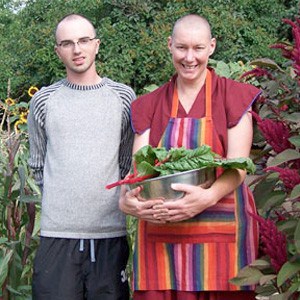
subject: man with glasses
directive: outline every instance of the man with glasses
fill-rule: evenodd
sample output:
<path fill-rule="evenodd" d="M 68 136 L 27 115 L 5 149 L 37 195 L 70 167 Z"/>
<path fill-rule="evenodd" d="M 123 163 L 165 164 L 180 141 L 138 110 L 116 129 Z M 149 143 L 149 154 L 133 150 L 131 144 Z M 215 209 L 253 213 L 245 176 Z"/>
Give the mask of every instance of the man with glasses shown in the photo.
<path fill-rule="evenodd" d="M 105 186 L 124 177 L 130 169 L 133 134 L 131 129 L 129 112 L 130 104 L 135 97 L 135 93 L 130 87 L 99 75 L 96 70 L 95 61 L 100 45 L 100 41 L 91 22 L 81 15 L 72 14 L 64 17 L 58 24 L 55 31 L 55 51 L 66 68 L 66 78 L 40 90 L 31 100 L 28 121 L 30 144 L 30 154 L 29 165 L 33 170 L 36 181 L 42 192 L 41 235 L 40 244 L 35 258 L 33 280 L 33 299 L 40 300 L 124 300 L 129 298 L 129 289 L 125 271 L 129 252 L 126 236 L 125 215 L 118 209 L 119 189 L 106 190 Z"/>

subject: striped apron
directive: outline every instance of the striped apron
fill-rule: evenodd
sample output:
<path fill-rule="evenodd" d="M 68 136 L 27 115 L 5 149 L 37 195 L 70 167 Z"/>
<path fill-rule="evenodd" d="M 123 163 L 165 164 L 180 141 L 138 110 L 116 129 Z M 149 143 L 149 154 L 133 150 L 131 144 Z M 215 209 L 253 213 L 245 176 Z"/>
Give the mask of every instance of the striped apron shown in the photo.
<path fill-rule="evenodd" d="M 253 288 L 248 286 L 240 287 L 231 284 L 227 281 L 236 275 L 237 271 L 254 260 L 257 254 L 258 234 L 257 224 L 248 212 L 256 213 L 255 203 L 250 190 L 245 184 L 241 184 L 236 190 L 222 199 L 214 206 L 209 208 L 198 215 L 188 220 L 176 223 L 156 224 L 139 220 L 133 260 L 134 273 L 133 278 L 133 290 L 167 290 L 190 291 L 220 291 L 249 290 Z M 223 156 L 221 144 L 212 122 L 211 79 L 211 73 L 207 69 L 206 85 L 206 110 L 205 117 L 200 119 L 186 118 L 177 118 L 177 113 L 179 100 L 176 87 L 174 91 L 171 117 L 159 145 L 167 148 L 183 146 L 187 148 L 192 149 L 204 144 L 210 145 L 213 151 Z M 217 177 L 221 174 L 222 170 L 217 170 Z"/>

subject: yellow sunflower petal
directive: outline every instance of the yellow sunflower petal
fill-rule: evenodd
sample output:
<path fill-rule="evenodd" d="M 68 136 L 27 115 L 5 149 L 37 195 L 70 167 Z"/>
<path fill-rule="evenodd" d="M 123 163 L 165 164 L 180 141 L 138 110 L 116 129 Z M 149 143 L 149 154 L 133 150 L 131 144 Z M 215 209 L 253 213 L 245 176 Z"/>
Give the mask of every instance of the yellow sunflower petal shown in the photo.
<path fill-rule="evenodd" d="M 36 88 L 38 87 L 32 86 L 28 89 L 28 95 L 31 97 L 40 89 Z"/>
<path fill-rule="evenodd" d="M 18 133 L 19 131 L 18 125 L 19 127 L 20 124 L 24 124 L 23 123 L 21 120 L 17 120 L 19 121 L 15 122 L 14 127 L 15 132 Z"/>
<path fill-rule="evenodd" d="M 20 115 L 20 121 L 23 123 L 27 123 L 27 116 L 28 114 L 24 112 L 23 111 Z"/>
<path fill-rule="evenodd" d="M 5 101 L 6 105 L 11 106 L 15 105 L 15 100 L 14 100 L 11 98 L 7 98 Z"/>

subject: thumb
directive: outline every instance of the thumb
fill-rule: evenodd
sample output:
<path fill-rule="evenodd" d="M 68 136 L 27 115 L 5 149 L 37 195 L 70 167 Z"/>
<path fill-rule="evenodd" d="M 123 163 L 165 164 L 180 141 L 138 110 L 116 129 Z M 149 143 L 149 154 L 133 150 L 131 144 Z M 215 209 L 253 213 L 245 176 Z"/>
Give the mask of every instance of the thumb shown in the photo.
<path fill-rule="evenodd" d="M 136 197 L 140 192 L 142 189 L 142 187 L 140 186 L 137 187 L 133 189 L 131 189 L 128 191 L 128 195 Z"/>
<path fill-rule="evenodd" d="M 178 191 L 189 192 L 191 190 L 191 186 L 186 184 L 177 183 L 173 183 L 172 185 L 171 183 L 171 188 L 174 190 Z"/>

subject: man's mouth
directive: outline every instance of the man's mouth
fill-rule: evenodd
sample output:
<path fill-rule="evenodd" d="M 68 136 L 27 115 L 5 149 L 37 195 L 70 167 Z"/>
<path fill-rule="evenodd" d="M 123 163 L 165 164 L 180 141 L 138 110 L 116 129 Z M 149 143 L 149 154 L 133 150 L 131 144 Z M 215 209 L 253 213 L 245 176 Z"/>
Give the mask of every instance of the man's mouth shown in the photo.
<path fill-rule="evenodd" d="M 78 58 L 74 58 L 73 61 L 74 63 L 78 65 L 84 63 L 84 57 L 76 57 Z"/>

